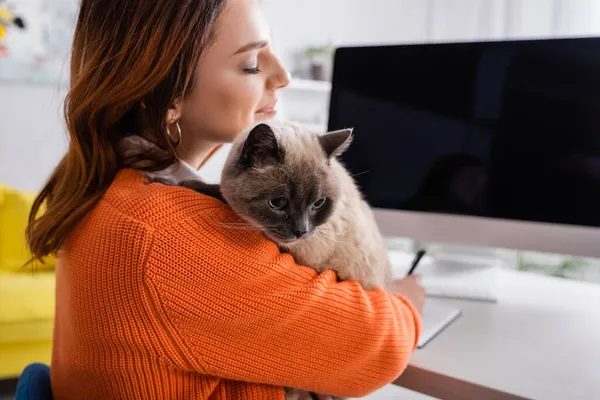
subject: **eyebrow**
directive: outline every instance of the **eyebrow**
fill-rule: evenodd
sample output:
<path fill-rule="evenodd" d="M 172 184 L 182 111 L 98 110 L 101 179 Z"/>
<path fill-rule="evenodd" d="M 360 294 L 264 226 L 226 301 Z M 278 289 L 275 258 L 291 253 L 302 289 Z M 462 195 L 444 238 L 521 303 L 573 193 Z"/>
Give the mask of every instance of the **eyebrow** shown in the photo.
<path fill-rule="evenodd" d="M 234 53 L 234 55 L 240 54 L 248 51 L 262 48 L 267 46 L 268 42 L 266 41 L 257 41 L 259 42 L 254 42 L 247 44 L 243 46 Z"/>

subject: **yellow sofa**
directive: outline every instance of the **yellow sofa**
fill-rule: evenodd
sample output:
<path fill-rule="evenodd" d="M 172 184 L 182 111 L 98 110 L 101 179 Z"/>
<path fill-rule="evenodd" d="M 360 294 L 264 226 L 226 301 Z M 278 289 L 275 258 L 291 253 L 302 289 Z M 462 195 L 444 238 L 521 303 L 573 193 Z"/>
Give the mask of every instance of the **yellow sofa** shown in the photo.
<path fill-rule="evenodd" d="M 54 310 L 55 279 L 54 274 L 54 259 L 49 257 L 45 264 L 23 267 L 29 258 L 25 240 L 25 232 L 28 216 L 35 194 L 20 192 L 0 185 L 0 380 L 18 377 L 25 366 L 32 362 L 50 363 Z"/>

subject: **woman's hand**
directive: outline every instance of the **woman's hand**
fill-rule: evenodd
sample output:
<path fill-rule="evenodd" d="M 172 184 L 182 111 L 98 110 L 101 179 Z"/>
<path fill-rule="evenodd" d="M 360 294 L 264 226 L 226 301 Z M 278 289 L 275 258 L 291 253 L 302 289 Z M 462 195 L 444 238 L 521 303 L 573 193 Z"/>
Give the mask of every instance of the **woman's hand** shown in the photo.
<path fill-rule="evenodd" d="M 424 288 L 420 285 L 420 276 L 416 275 L 411 275 L 403 279 L 394 281 L 392 287 L 393 292 L 402 295 L 408 299 L 415 307 L 421 314 L 425 300 L 425 292 Z"/>

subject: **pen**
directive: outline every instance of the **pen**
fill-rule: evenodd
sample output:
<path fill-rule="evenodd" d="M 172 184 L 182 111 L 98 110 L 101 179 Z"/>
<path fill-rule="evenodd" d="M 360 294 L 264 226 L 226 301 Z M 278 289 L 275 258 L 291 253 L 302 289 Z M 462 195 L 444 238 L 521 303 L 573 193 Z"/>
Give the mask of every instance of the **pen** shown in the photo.
<path fill-rule="evenodd" d="M 414 271 L 418 265 L 424 255 L 425 255 L 426 251 L 427 250 L 421 249 L 417 252 L 417 253 L 407 274 L 407 276 L 410 276 Z"/>

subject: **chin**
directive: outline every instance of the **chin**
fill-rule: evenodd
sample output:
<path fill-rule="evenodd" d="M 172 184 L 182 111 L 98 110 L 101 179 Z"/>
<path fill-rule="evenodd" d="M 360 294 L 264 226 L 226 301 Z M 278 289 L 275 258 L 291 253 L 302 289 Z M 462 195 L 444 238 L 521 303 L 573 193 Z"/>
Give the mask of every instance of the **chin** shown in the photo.
<path fill-rule="evenodd" d="M 257 113 L 255 116 L 254 121 L 254 125 L 272 120 L 277 116 L 277 111 L 272 111 L 274 112 L 264 113 Z"/>
<path fill-rule="evenodd" d="M 267 231 L 264 231 L 265 236 L 279 245 L 284 246 L 288 246 L 292 245 L 299 240 L 295 237 L 283 237 L 277 234 L 272 233 Z"/>
<path fill-rule="evenodd" d="M 283 237 L 279 235 L 265 231 L 264 232 L 265 236 L 269 239 L 273 241 L 281 247 L 292 248 L 293 246 L 310 239 L 313 235 L 312 233 L 304 237 L 300 238 L 293 236 L 289 236 Z"/>

